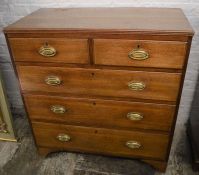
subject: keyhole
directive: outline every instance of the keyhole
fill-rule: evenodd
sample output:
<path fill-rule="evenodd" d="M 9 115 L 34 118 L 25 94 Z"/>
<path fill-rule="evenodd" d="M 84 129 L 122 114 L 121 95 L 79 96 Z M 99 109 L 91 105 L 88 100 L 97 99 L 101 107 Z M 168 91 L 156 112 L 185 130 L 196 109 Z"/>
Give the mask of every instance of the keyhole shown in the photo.
<path fill-rule="evenodd" d="M 138 50 L 140 48 L 140 44 L 138 44 L 137 46 Z"/>
<path fill-rule="evenodd" d="M 93 102 L 93 105 L 96 105 L 96 102 Z"/>
<path fill-rule="evenodd" d="M 91 75 L 94 76 L 96 74 L 92 72 Z"/>

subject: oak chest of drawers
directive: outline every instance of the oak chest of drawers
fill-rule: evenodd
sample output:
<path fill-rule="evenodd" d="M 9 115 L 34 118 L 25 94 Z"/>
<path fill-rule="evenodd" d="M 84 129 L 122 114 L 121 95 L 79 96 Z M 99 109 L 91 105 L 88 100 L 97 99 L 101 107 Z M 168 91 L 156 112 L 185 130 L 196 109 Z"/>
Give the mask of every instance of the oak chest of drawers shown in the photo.
<path fill-rule="evenodd" d="M 83 9 L 41 9 L 11 25 L 4 29 L 5 34 L 12 58 L 19 80 L 24 103 L 28 113 L 38 149 L 41 154 L 46 154 L 50 152 L 66 150 L 66 151 L 83 152 L 125 157 L 136 158 L 148 163 L 160 170 L 165 170 L 170 150 L 183 83 L 193 32 L 188 22 L 180 9 L 148 8 L 85 8 Z"/>

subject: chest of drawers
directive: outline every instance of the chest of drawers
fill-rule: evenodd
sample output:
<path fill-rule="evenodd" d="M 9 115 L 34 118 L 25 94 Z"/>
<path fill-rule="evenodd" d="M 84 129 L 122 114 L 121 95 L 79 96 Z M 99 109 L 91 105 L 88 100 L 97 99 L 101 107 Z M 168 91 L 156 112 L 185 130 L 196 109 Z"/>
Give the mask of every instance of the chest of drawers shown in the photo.
<path fill-rule="evenodd" d="M 42 154 L 47 154 L 54 151 L 63 151 L 84 152 L 107 155 L 134 158 L 144 161 L 158 169 L 164 171 L 167 163 L 175 125 L 182 88 L 193 32 L 188 22 L 180 9 L 150 8 L 86 8 L 82 9 L 41 9 L 5 28 L 4 31 L 14 66 L 19 79 L 24 102 L 30 121 L 38 150 Z"/>

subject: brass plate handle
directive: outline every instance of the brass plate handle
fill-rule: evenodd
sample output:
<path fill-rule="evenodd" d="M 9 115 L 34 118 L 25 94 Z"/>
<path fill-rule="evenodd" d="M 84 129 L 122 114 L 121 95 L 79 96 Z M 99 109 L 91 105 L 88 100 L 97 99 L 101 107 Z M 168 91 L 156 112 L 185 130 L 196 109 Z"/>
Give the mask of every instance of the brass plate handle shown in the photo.
<path fill-rule="evenodd" d="M 51 106 L 50 110 L 54 113 L 59 114 L 64 114 L 66 112 L 66 108 L 64 106 L 58 105 L 55 105 Z"/>
<path fill-rule="evenodd" d="M 142 145 L 140 143 L 136 141 L 131 140 L 126 142 L 126 146 L 131 149 L 137 149 L 141 148 Z"/>
<path fill-rule="evenodd" d="M 65 134 L 58 134 L 57 139 L 62 142 L 67 142 L 71 140 L 71 137 L 69 135 Z"/>
<path fill-rule="evenodd" d="M 48 78 L 47 76 L 45 80 L 46 84 L 54 86 L 62 84 L 61 83 L 61 79 L 59 77 L 55 76 L 48 76 Z"/>
<path fill-rule="evenodd" d="M 134 49 L 130 52 L 129 52 L 128 56 L 130 59 L 137 60 L 144 60 L 148 58 L 149 58 L 149 53 L 143 49 L 137 48 L 138 49 Z"/>
<path fill-rule="evenodd" d="M 46 43 L 44 45 L 39 48 L 38 53 L 43 56 L 46 57 L 52 57 L 56 55 L 56 49 L 55 48 L 51 46 Z"/>
<path fill-rule="evenodd" d="M 134 90 L 138 90 L 136 91 L 140 90 L 144 90 L 146 86 L 145 83 L 141 82 L 137 82 L 131 81 L 133 82 L 129 82 L 128 85 L 129 89 Z"/>
<path fill-rule="evenodd" d="M 143 114 L 136 112 L 130 112 L 127 114 L 127 118 L 133 121 L 138 121 L 143 119 L 143 117 L 144 119 Z"/>

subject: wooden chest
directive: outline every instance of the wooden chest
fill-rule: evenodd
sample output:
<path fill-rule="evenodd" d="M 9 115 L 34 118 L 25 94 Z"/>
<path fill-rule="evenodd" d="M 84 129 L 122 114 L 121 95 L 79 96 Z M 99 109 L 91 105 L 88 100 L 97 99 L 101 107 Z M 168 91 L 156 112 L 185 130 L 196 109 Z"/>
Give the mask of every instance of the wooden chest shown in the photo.
<path fill-rule="evenodd" d="M 41 154 L 46 154 L 53 151 L 65 151 L 84 152 L 134 158 L 144 161 L 160 170 L 165 170 L 170 150 L 181 94 L 192 37 L 193 31 L 183 13 L 180 9 L 151 8 L 86 8 L 82 9 L 41 9 L 7 27 L 4 31 L 21 88 L 21 91 L 33 131 L 38 149 Z"/>

